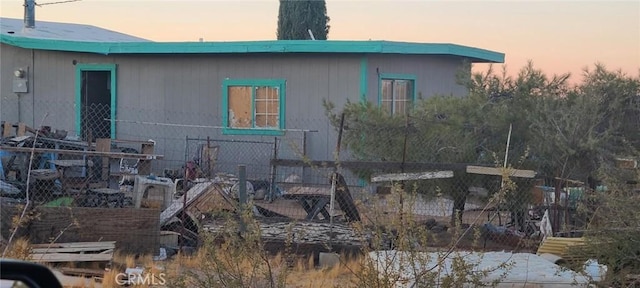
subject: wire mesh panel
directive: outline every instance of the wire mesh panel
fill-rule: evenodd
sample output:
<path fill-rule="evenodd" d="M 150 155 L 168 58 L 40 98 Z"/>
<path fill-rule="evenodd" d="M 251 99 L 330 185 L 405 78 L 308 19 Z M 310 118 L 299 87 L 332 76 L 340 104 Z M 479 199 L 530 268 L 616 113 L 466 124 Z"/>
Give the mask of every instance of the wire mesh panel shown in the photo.
<path fill-rule="evenodd" d="M 456 249 L 536 251 L 543 239 L 560 236 L 580 237 L 589 225 L 614 225 L 594 212 L 609 202 L 606 184 L 588 176 L 592 160 L 577 159 L 564 172 L 557 169 L 555 158 L 543 159 L 548 151 L 532 151 L 528 138 L 509 137 L 509 125 L 478 126 L 443 113 L 388 117 L 369 111 L 353 113 L 342 124 L 339 115 L 330 115 L 319 123 L 302 122 L 310 126 L 327 126 L 329 130 L 297 129 L 278 131 L 277 135 L 226 135 L 224 128 L 206 124 L 222 121 L 210 112 L 173 113 L 124 107 L 117 112 L 130 118 L 110 119 L 112 112 L 108 105 L 94 103 L 77 112 L 72 105 L 39 103 L 80 113 L 45 114 L 37 125 L 6 121 L 2 124 L 0 189 L 2 198 L 0 213 L 3 243 L 23 237 L 40 242 L 87 241 L 87 227 L 98 224 L 76 215 L 96 215 L 109 227 L 98 234 L 151 254 L 161 253 L 156 249 L 162 246 L 169 254 L 201 248 L 208 236 L 225 237 L 225 229 L 258 230 L 265 245 L 281 249 L 292 242 L 311 251 L 409 249 L 424 250 L 455 245 Z M 53 222 L 58 232 L 45 232 L 43 227 Z M 628 161 L 626 170 L 635 171 L 637 162 Z M 139 233 L 119 228 L 134 224 Z M 614 191 L 631 191 L 630 184 Z M 246 174 L 240 175 L 239 166 L 245 167 Z M 58 223 L 53 215 L 64 215 Z"/>
<path fill-rule="evenodd" d="M 204 174 L 211 178 L 217 172 L 237 174 L 238 165 L 247 165 L 250 178 L 255 178 L 270 179 L 272 174 L 271 161 L 274 157 L 276 152 L 276 145 L 277 137 L 272 141 L 259 141 L 212 138 L 207 139 L 186 137 L 187 142 L 186 157 L 185 162 L 192 161 L 200 166 Z"/>
<path fill-rule="evenodd" d="M 111 111 L 112 109 L 110 104 L 95 103 L 91 103 L 87 105 L 83 105 L 80 112 L 81 114 L 80 127 L 81 131 L 80 134 L 82 139 L 92 141 L 93 139 L 104 138 L 111 138 L 112 132 L 111 122 L 106 119 L 111 119 Z"/>
<path fill-rule="evenodd" d="M 492 163 L 484 150 L 450 141 L 449 136 L 425 137 L 414 126 L 399 122 L 398 127 L 376 127 L 356 139 L 347 132 L 342 140 L 351 151 L 336 155 L 332 160 L 310 158 L 306 145 L 308 134 L 298 133 L 251 140 L 236 136 L 184 137 L 180 146 L 171 132 L 185 128 L 181 126 L 157 126 L 141 123 L 131 124 L 152 127 L 136 139 L 160 139 L 151 141 L 106 139 L 107 147 L 100 147 L 98 139 L 91 141 L 69 137 L 62 132 L 47 127 L 29 132 L 20 130 L 20 125 L 10 125 L 16 134 L 3 138 L 3 203 L 8 203 L 2 219 L 12 219 L 12 207 L 24 207 L 28 198 L 30 207 L 56 207 L 157 209 L 167 215 L 159 215 L 161 230 L 179 235 L 175 246 L 197 246 L 201 227 L 215 223 L 220 211 L 237 212 L 242 197 L 253 206 L 253 216 L 268 222 L 292 223 L 300 221 L 327 222 L 332 228 L 351 223 L 361 223 L 366 227 L 385 226 L 394 216 L 428 229 L 436 234 L 449 235 L 457 228 L 482 230 L 483 247 L 491 249 L 524 248 L 529 240 L 536 241 L 547 226 L 556 232 L 580 230 L 587 221 L 577 210 L 590 188 L 580 184 L 557 186 L 559 182 L 527 169 L 506 168 Z M 240 196 L 239 164 L 247 167 L 245 196 Z M 109 125 L 103 125 L 102 132 L 85 134 L 100 136 Z M 158 155 L 157 151 L 170 151 L 170 155 Z M 328 238 L 327 242 L 339 241 L 337 236 Z M 9 230 L 5 230 L 2 237 L 11 237 Z M 19 224 L 9 222 L 5 228 Z"/>

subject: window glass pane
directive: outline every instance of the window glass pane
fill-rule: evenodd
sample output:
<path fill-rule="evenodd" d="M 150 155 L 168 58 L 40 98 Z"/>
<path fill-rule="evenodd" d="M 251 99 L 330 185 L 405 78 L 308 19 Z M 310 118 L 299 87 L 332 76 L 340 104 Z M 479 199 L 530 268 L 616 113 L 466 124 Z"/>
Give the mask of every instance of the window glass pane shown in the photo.
<path fill-rule="evenodd" d="M 407 95 L 409 83 L 409 81 L 405 80 L 395 80 L 394 87 L 394 99 L 398 101 L 402 101 L 407 99 Z"/>
<path fill-rule="evenodd" d="M 278 128 L 279 112 L 279 89 L 276 87 L 256 87 L 255 112 L 255 127 L 266 128 Z"/>
<path fill-rule="evenodd" d="M 408 82 L 407 80 L 407 86 L 405 99 L 406 99 L 410 102 L 414 101 L 413 100 L 414 94 L 414 82 L 413 80 L 409 80 Z"/>
<path fill-rule="evenodd" d="M 253 126 L 251 124 L 252 120 L 251 106 L 252 90 L 252 86 L 230 86 L 228 89 L 228 105 L 229 109 L 228 111 L 229 127 L 238 128 L 249 128 Z"/>
<path fill-rule="evenodd" d="M 399 115 L 406 114 L 407 112 L 407 101 L 401 100 L 403 101 L 396 101 L 395 104 L 395 108 L 394 115 Z"/>
<path fill-rule="evenodd" d="M 390 114 L 395 114 L 399 115 L 408 113 L 412 105 L 414 93 L 414 80 L 406 79 L 381 79 L 381 94 L 380 105 L 382 109 Z"/>
<path fill-rule="evenodd" d="M 380 104 L 383 110 L 384 111 L 390 114 L 394 113 L 393 112 L 393 80 L 385 79 L 383 79 L 381 85 L 382 85 L 381 102 Z"/>
<path fill-rule="evenodd" d="M 392 100 L 393 98 L 393 93 L 392 89 L 393 85 L 393 80 L 382 79 L 382 101 L 387 100 Z"/>
<path fill-rule="evenodd" d="M 277 115 L 256 115 L 256 127 L 263 128 L 278 128 L 278 120 L 279 120 Z"/>
<path fill-rule="evenodd" d="M 399 115 L 408 113 L 412 101 L 413 95 L 413 80 L 397 80 L 394 84 L 395 89 L 394 90 L 394 100 L 395 100 L 394 104 L 395 110 L 394 108 L 394 113 Z"/>
<path fill-rule="evenodd" d="M 381 107 L 383 110 L 384 111 L 390 114 L 394 113 L 393 112 L 393 101 L 383 100 L 381 103 Z"/>

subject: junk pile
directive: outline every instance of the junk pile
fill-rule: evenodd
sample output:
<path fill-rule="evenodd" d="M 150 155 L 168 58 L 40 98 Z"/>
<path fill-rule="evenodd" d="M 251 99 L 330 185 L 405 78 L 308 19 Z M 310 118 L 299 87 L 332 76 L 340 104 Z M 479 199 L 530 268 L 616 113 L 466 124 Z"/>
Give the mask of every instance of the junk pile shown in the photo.
<path fill-rule="evenodd" d="M 130 147 L 117 147 L 120 142 L 142 144 L 143 149 L 148 143 L 141 141 L 120 141 L 113 139 L 96 139 L 96 141 L 84 141 L 64 130 L 53 129 L 47 125 L 37 129 L 33 129 L 23 123 L 13 124 L 3 121 L 0 142 L 0 195 L 4 202 L 18 203 L 25 200 L 28 187 L 30 199 L 37 205 L 55 206 L 102 207 L 127 207 L 126 197 L 120 193 L 118 185 L 111 185 L 111 179 L 122 176 L 112 172 L 111 166 L 118 166 L 125 159 L 133 159 L 136 163 L 143 162 L 148 166 L 151 159 L 162 159 L 161 155 L 140 154 L 137 150 Z"/>

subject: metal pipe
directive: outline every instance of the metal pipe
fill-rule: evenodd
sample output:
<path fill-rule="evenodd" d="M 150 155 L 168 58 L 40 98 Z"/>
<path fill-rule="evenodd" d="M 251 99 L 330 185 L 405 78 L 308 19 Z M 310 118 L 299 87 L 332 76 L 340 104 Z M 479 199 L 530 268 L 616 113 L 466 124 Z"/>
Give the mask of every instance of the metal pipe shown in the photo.
<path fill-rule="evenodd" d="M 307 152 L 308 154 L 307 147 L 307 132 L 309 131 L 303 131 L 302 149 L 303 159 L 307 159 Z M 302 183 L 305 183 L 306 173 L 307 175 L 306 170 L 307 170 L 305 166 L 303 166 L 302 169 Z"/>
<path fill-rule="evenodd" d="M 337 165 L 335 166 L 331 175 L 331 180 L 330 203 L 330 235 L 329 241 L 330 249 L 334 250 L 333 249 L 333 242 L 334 238 L 333 227 L 334 219 L 335 201 L 335 197 L 337 182 L 337 176 L 338 170 L 340 163 L 339 164 L 340 158 L 340 151 L 343 131 L 344 129 L 344 124 L 345 114 L 343 113 L 341 114 L 340 127 L 338 133 L 338 137 L 336 145 L 335 156 Z"/>
<path fill-rule="evenodd" d="M 22 123 L 21 112 L 21 97 L 20 93 L 15 93 L 18 101 L 17 102 L 17 116 L 19 124 L 21 121 Z"/>
<path fill-rule="evenodd" d="M 24 27 L 27 28 L 34 28 L 35 26 L 35 0 L 25 0 L 24 5 Z"/>
<path fill-rule="evenodd" d="M 247 202 L 247 196 L 246 183 L 247 179 L 246 170 L 246 165 L 238 165 L 238 182 L 238 196 L 240 207 L 239 211 L 240 229 L 241 233 L 245 232 L 246 228 L 243 217 L 244 215 Z"/>
<path fill-rule="evenodd" d="M 277 172 L 277 167 L 275 163 L 271 163 L 271 175 L 270 179 L 269 192 L 267 196 L 267 200 L 270 204 L 271 203 L 275 200 L 276 184 Z M 274 137 L 273 155 L 273 159 L 278 159 L 278 138 Z"/>
<path fill-rule="evenodd" d="M 138 121 L 131 120 L 115 119 L 106 118 L 102 120 L 109 121 L 128 123 L 142 124 L 149 125 L 163 126 L 178 127 L 193 128 L 216 129 L 226 129 L 230 127 L 222 126 L 196 125 L 185 124 L 165 123 L 156 122 Z M 279 129 L 279 131 L 290 132 L 319 132 L 319 130 L 299 129 Z M 248 141 L 241 141 L 244 142 L 250 142 Z"/>
<path fill-rule="evenodd" d="M 238 194 L 240 204 L 244 206 L 247 202 L 247 196 L 246 183 L 247 179 L 246 172 L 246 166 L 244 165 L 238 165 L 239 173 L 239 187 L 238 191 L 239 195 Z"/>

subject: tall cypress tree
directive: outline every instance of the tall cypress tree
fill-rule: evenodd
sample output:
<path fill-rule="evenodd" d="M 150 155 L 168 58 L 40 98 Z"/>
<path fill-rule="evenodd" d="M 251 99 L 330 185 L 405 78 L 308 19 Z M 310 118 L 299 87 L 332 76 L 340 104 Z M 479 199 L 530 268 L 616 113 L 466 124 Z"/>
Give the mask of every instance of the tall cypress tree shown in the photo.
<path fill-rule="evenodd" d="M 327 15 L 326 4 L 325 0 L 280 0 L 277 35 L 278 40 L 305 40 L 310 39 L 308 28 L 312 31 L 316 40 L 326 40 L 329 32 L 329 27 L 328 23 L 330 19 Z"/>

